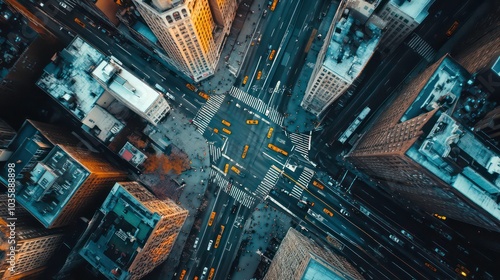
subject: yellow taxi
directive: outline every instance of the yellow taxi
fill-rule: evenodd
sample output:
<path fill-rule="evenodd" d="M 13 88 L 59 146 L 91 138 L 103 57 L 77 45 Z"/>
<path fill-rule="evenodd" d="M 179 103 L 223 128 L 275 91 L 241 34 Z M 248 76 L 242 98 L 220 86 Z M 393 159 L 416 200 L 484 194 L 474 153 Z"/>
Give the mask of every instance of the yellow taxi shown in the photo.
<path fill-rule="evenodd" d="M 246 124 L 252 125 L 256 125 L 260 122 L 257 120 L 246 120 Z"/>

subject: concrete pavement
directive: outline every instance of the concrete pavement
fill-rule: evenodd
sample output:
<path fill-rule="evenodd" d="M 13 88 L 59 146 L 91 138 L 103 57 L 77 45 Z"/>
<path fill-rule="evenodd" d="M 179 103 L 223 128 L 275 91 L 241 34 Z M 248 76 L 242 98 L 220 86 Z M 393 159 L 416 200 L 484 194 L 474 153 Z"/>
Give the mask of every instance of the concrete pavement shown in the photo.
<path fill-rule="evenodd" d="M 230 34 L 227 38 L 215 73 L 212 77 L 202 81 L 197 85 L 200 89 L 210 94 L 222 94 L 229 91 L 235 82 L 247 53 L 252 48 L 258 45 L 251 46 L 252 38 L 260 22 L 265 7 L 267 9 L 267 0 L 245 0 L 240 3 L 236 15 Z"/>
<path fill-rule="evenodd" d="M 263 258 L 272 257 L 265 255 L 266 250 L 269 246 L 273 246 L 271 240 L 276 239 L 281 242 L 292 223 L 291 218 L 282 212 L 271 207 L 264 203 L 260 203 L 254 210 L 251 217 L 246 222 L 244 228 L 244 233 L 241 240 L 243 241 L 236 258 L 237 262 L 233 263 L 233 269 L 231 275 L 231 279 L 238 280 L 248 280 L 254 278 L 259 264 Z M 265 253 L 262 257 L 257 252 Z M 276 251 L 276 247 L 269 249 Z"/>

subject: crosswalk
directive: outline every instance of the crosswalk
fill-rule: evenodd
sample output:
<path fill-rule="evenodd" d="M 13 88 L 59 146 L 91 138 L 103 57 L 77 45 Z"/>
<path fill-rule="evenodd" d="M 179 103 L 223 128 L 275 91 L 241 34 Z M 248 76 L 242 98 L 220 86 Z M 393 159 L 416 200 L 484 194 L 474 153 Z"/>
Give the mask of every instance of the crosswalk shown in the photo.
<path fill-rule="evenodd" d="M 203 135 L 211 120 L 219 109 L 226 95 L 212 95 L 202 108 L 198 111 L 193 121 L 193 122 L 197 127 L 198 132 Z"/>
<path fill-rule="evenodd" d="M 412 49 L 425 59 L 426 61 L 431 62 L 435 56 L 436 52 L 426 41 L 419 36 L 413 32 L 412 37 L 408 43 L 407 42 L 408 47 Z"/>
<path fill-rule="evenodd" d="M 305 159 L 309 160 L 308 156 L 310 148 L 310 144 L 311 134 L 291 133 L 289 136 L 291 140 L 291 141 L 295 147 L 295 150 L 302 155 Z"/>
<path fill-rule="evenodd" d="M 295 184 L 290 195 L 296 198 L 296 199 L 300 199 L 303 191 L 303 187 L 306 188 L 314 174 L 314 172 L 311 168 L 304 167 L 304 169 L 299 177 L 298 182 L 302 187 L 300 187 L 296 185 Z"/>
<path fill-rule="evenodd" d="M 227 193 L 237 201 L 246 207 L 252 209 L 254 206 L 256 200 L 254 196 L 240 189 L 234 185 L 229 188 L 229 181 L 224 177 L 220 173 L 213 169 L 211 169 L 210 176 L 213 182 L 217 184 L 223 191 Z"/>
<path fill-rule="evenodd" d="M 270 167 L 268 171 L 265 175 L 263 179 L 258 186 L 256 190 L 256 194 L 264 198 L 269 192 L 276 184 L 279 178 L 280 173 L 272 167 Z"/>
<path fill-rule="evenodd" d="M 284 120 L 284 116 L 274 109 L 270 107 L 265 103 L 261 100 L 247 93 L 236 87 L 232 87 L 230 91 L 230 95 L 240 100 L 244 103 L 253 108 L 262 114 L 266 116 L 273 122 L 281 126 L 282 126 Z"/>
<path fill-rule="evenodd" d="M 212 159 L 212 162 L 217 162 L 217 161 L 221 156 L 221 150 L 220 148 L 213 145 L 213 143 L 209 143 L 209 153 Z"/>

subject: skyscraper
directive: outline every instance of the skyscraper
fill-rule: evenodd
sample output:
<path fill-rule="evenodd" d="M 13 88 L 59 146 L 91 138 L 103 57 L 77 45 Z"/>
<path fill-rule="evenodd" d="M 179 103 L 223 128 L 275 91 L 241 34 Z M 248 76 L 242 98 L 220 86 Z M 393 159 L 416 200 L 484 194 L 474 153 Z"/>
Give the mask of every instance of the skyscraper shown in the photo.
<path fill-rule="evenodd" d="M 61 245 L 63 236 L 63 231 L 59 229 L 46 229 L 35 220 L 31 216 L 25 209 L 17 205 L 11 216 L 8 210 L 9 208 L 7 194 L 0 194 L 0 240 L 2 245 L 0 249 L 0 278 L 13 280 L 20 279 L 38 279 L 57 249 Z M 14 217 L 15 219 L 15 243 L 10 243 L 11 230 L 8 226 Z"/>
<path fill-rule="evenodd" d="M 354 17 L 349 14 L 349 9 L 343 9 L 340 7 L 324 40 L 325 42 L 319 54 L 305 93 L 301 106 L 306 110 L 318 116 L 345 92 L 351 85 L 359 75 L 372 56 L 380 38 L 381 30 L 370 22 L 366 26 L 358 24 Z"/>
<path fill-rule="evenodd" d="M 182 208 L 170 199 L 164 200 L 159 199 L 137 182 L 120 182 L 115 185 L 100 208 L 93 217 L 94 227 L 90 229 L 92 233 L 80 251 L 80 255 L 109 279 L 140 279 L 150 272 L 167 258 L 182 226 L 187 218 L 188 211 Z"/>
<path fill-rule="evenodd" d="M 343 257 L 333 252 L 321 247 L 294 229 L 290 228 L 282 242 L 263 280 L 286 279 L 290 280 L 309 279 L 315 279 L 319 273 L 324 279 L 364 279 L 354 267 Z"/>
<path fill-rule="evenodd" d="M 434 213 L 500 232 L 500 210 L 497 196 L 500 192 L 500 154 L 498 148 L 483 140 L 473 133 L 469 124 L 474 123 L 491 108 L 488 99 L 489 94 L 478 89 L 477 83 L 468 72 L 449 56 L 444 56 L 403 88 L 395 100 L 384 112 L 348 155 L 347 159 L 364 172 L 387 187 L 389 191 L 410 201 L 416 206 L 429 213 Z"/>
<path fill-rule="evenodd" d="M 237 7 L 235 0 L 158 0 L 134 0 L 138 11 L 156 36 L 173 64 L 180 70 L 197 82 L 214 74 L 222 48 L 225 36 L 229 34 L 230 29 Z"/>
<path fill-rule="evenodd" d="M 16 135 L 16 131 L 6 122 L 2 119 L 0 119 L 0 162 L 4 161 L 10 156 L 11 152 L 10 152 L 6 149 L 11 142 L 15 137 Z"/>
<path fill-rule="evenodd" d="M 428 11 L 434 0 L 423 0 L 419 1 L 403 0 L 389 0 L 378 14 L 387 24 L 386 29 L 384 29 L 384 34 L 381 39 L 380 48 L 384 53 L 388 53 L 392 51 L 427 17 Z"/>
<path fill-rule="evenodd" d="M 15 164 L 16 192 L 17 202 L 21 205 L 47 228 L 53 228 L 67 225 L 80 215 L 98 206 L 116 181 L 125 179 L 126 173 L 114 167 L 97 154 L 91 152 L 79 145 L 76 138 L 71 137 L 59 127 L 27 120 L 9 147 L 13 152 L 7 162 Z M 9 175 L 7 164 L 0 172 L 0 181 L 7 185 L 7 179 Z"/>

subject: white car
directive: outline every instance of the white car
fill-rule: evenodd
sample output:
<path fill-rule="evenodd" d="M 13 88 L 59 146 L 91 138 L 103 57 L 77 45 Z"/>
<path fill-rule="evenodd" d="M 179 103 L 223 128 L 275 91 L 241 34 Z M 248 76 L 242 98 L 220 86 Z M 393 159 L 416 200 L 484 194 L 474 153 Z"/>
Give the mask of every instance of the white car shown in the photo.
<path fill-rule="evenodd" d="M 406 237 L 411 240 L 413 240 L 413 236 L 404 230 L 401 230 L 401 234 L 402 234 Z"/>
<path fill-rule="evenodd" d="M 389 237 L 391 240 L 402 246 L 404 245 L 404 242 L 399 239 L 399 238 L 394 235 L 391 234 Z"/>
<path fill-rule="evenodd" d="M 198 236 L 195 240 L 193 247 L 195 249 L 197 246 L 199 241 L 199 237 Z"/>
<path fill-rule="evenodd" d="M 208 244 L 207 251 L 210 251 L 211 247 L 213 243 L 213 240 L 210 240 Z"/>
<path fill-rule="evenodd" d="M 203 269 L 202 276 L 201 276 L 203 280 L 206 275 L 208 270 L 208 267 L 206 267 Z"/>
<path fill-rule="evenodd" d="M 350 216 L 350 214 L 346 209 L 342 208 L 341 210 L 340 208 L 340 213 L 348 217 Z"/>
<path fill-rule="evenodd" d="M 438 248 L 437 247 L 433 250 L 437 253 L 442 257 L 446 256 L 445 255 L 445 252 L 444 252 Z"/>

